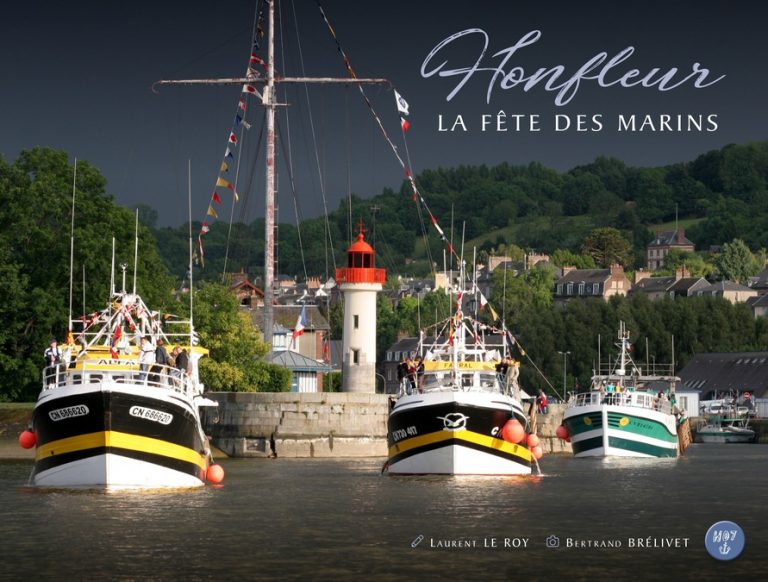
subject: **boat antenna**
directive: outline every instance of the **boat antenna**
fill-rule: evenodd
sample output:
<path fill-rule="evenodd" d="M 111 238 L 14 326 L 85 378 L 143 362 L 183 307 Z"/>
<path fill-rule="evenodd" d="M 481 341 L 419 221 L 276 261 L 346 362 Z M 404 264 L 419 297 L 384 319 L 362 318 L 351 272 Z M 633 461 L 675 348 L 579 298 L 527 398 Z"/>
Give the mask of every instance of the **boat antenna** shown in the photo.
<path fill-rule="evenodd" d="M 109 301 L 115 294 L 115 236 L 112 239 L 112 248 L 111 269 L 110 292 Z"/>
<path fill-rule="evenodd" d="M 139 210 L 137 206 L 135 217 L 135 233 L 134 256 L 134 262 L 133 285 L 133 295 L 137 294 L 136 293 L 137 270 L 138 252 L 138 224 Z"/>
<path fill-rule="evenodd" d="M 69 277 L 69 303 L 68 326 L 68 331 L 72 332 L 72 313 L 73 291 L 73 268 L 74 246 L 74 231 L 75 209 L 76 182 L 77 166 L 77 158 L 74 159 L 74 171 L 72 193 L 71 229 L 70 238 L 70 254 Z"/>
<path fill-rule="evenodd" d="M 82 312 L 84 316 L 86 312 L 86 272 L 85 265 L 83 262 L 82 268 L 82 272 L 83 276 L 82 281 Z"/>
<path fill-rule="evenodd" d="M 190 354 L 192 349 L 194 332 L 193 323 L 193 262 L 192 223 L 192 214 L 191 207 L 192 203 L 191 186 L 191 160 L 188 158 L 188 237 L 189 259 L 188 265 L 189 273 L 189 290 L 190 312 L 189 320 L 190 326 Z"/>

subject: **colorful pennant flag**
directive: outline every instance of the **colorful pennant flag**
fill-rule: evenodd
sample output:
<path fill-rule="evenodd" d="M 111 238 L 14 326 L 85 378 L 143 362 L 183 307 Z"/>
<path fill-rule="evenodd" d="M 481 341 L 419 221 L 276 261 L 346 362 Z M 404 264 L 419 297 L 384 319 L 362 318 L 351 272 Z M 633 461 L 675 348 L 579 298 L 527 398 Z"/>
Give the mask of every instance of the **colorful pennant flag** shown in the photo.
<path fill-rule="evenodd" d="M 404 118 L 400 116 L 401 123 L 401 127 L 403 132 L 407 132 L 410 126 L 410 122 Z"/>
<path fill-rule="evenodd" d="M 214 191 L 212 195 L 212 200 L 218 204 L 220 205 L 223 202 L 217 192 Z"/>
<path fill-rule="evenodd" d="M 228 141 L 233 144 L 237 145 L 237 138 L 233 131 L 232 133 L 231 131 Z"/>
<path fill-rule="evenodd" d="M 209 205 L 207 213 L 207 215 L 211 216 L 215 218 L 218 218 L 218 215 L 212 205 Z"/>

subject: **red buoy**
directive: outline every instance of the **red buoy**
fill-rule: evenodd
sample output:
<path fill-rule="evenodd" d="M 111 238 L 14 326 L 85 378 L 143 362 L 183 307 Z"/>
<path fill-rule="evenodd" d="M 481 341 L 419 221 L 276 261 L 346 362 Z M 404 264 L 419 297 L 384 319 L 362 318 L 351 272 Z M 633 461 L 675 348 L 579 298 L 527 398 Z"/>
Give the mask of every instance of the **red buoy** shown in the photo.
<path fill-rule="evenodd" d="M 35 447 L 37 441 L 35 433 L 29 430 L 24 430 L 19 436 L 18 441 L 20 446 L 25 449 L 30 449 Z"/>
<path fill-rule="evenodd" d="M 537 445 L 531 449 L 531 452 L 536 459 L 540 459 L 543 455 L 543 451 L 542 447 Z"/>
<path fill-rule="evenodd" d="M 221 483 L 224 478 L 224 470 L 222 466 L 217 464 L 213 464 L 208 467 L 206 474 L 206 479 L 210 482 L 216 484 Z"/>
<path fill-rule="evenodd" d="M 532 448 L 538 446 L 540 442 L 539 438 L 536 434 L 532 433 L 527 436 L 527 445 Z"/>
<path fill-rule="evenodd" d="M 522 424 L 516 419 L 510 419 L 504 425 L 501 432 L 503 439 L 509 442 L 517 444 L 521 442 L 525 437 L 525 430 Z"/>
<path fill-rule="evenodd" d="M 568 438 L 569 434 L 568 429 L 563 425 L 559 425 L 561 426 L 558 426 L 555 433 L 557 437 L 564 440 Z"/>

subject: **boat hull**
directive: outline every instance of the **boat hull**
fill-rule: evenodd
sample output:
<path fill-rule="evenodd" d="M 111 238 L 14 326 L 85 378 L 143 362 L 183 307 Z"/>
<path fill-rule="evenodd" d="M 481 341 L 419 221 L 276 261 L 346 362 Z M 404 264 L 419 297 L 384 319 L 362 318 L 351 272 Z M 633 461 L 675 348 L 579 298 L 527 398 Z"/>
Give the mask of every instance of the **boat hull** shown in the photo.
<path fill-rule="evenodd" d="M 199 414 L 192 399 L 170 388 L 104 381 L 46 390 L 40 395 L 33 414 L 33 427 L 37 437 L 36 458 L 30 481 L 35 486 L 49 487 L 124 488 L 164 488 L 195 487 L 203 485 L 210 458 L 210 452 L 200 424 Z"/>
<path fill-rule="evenodd" d="M 564 414 L 563 422 L 569 433 L 575 457 L 603 457 L 610 456 L 658 458 L 663 457 L 678 457 L 679 448 L 675 416 L 646 408 L 606 404 L 569 407 Z"/>
<path fill-rule="evenodd" d="M 505 423 L 515 416 L 525 425 L 525 418 L 519 403 L 507 396 L 497 393 L 477 393 L 456 391 L 416 394 L 399 398 L 390 415 L 388 435 L 389 453 L 388 469 L 390 474 L 508 475 L 527 475 L 531 473 L 532 454 L 525 446 L 509 443 L 500 438 L 500 432 Z"/>
<path fill-rule="evenodd" d="M 741 429 L 737 431 L 725 429 L 721 430 L 702 429 L 697 432 L 697 437 L 700 442 L 705 443 L 730 444 L 735 443 L 754 443 L 755 435 L 754 431 L 747 429 Z"/>

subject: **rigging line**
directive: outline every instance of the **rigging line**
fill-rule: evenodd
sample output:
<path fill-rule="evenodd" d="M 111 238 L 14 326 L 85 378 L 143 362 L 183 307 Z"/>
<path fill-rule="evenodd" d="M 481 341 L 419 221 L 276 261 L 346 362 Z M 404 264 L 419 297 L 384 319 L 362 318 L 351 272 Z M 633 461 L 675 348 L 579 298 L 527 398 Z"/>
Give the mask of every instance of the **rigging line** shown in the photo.
<path fill-rule="evenodd" d="M 396 264 L 392 256 L 391 245 L 384 239 L 384 235 L 380 232 L 377 232 L 377 237 L 381 242 L 381 254 L 383 259 L 387 266 L 393 273 L 397 271 Z M 376 244 L 377 240 L 374 238 L 374 248 L 378 251 L 380 247 Z"/>
<path fill-rule="evenodd" d="M 346 143 L 347 173 L 348 208 L 348 240 L 350 247 L 353 241 L 352 210 L 351 168 L 350 159 L 350 145 L 349 108 L 349 87 L 345 85 L 345 121 Z"/>
<path fill-rule="evenodd" d="M 429 246 L 428 234 L 421 209 L 417 201 L 415 201 L 417 207 L 422 236 L 425 246 L 425 251 L 427 259 L 431 268 L 432 274 L 436 274 L 435 263 L 432 256 L 430 245 Z M 410 174 L 413 175 L 413 170 L 407 141 L 405 128 L 401 125 L 401 131 L 408 167 Z"/>
<path fill-rule="evenodd" d="M 287 168 L 292 195 L 297 234 L 304 278 L 305 282 L 308 280 L 305 256 L 301 234 L 301 218 L 299 210 L 297 193 L 293 170 L 292 147 L 289 110 L 286 106 L 285 111 L 286 130 L 287 138 L 285 141 L 280 137 L 280 142 L 283 148 L 283 152 L 287 162 Z M 283 71 L 287 71 L 284 42 L 285 34 L 284 29 L 280 37 L 282 66 Z M 280 15 L 280 21 L 281 29 L 283 29 L 285 20 L 284 21 L 282 10 L 282 4 L 279 5 Z M 284 91 L 284 100 L 288 103 L 288 88 L 285 84 Z M 277 127 L 278 133 L 282 136 L 278 119 Z M 287 153 L 286 150 L 286 141 L 287 143 Z"/>
<path fill-rule="evenodd" d="M 234 196 L 232 196 L 231 210 L 226 241 L 224 263 L 222 274 L 222 283 L 224 283 L 226 279 L 227 268 L 231 235 L 236 201 Z M 241 145 L 240 154 L 237 159 L 235 174 L 233 185 L 235 193 L 238 191 L 238 183 L 241 163 L 246 142 L 245 126 L 241 124 L 240 133 L 240 143 Z"/>
<path fill-rule="evenodd" d="M 378 126 L 380 131 L 404 172 L 410 184 L 413 193 L 413 197 L 419 201 L 429 215 L 430 220 L 444 242 L 448 244 L 448 248 L 449 252 L 458 256 L 452 245 L 448 243 L 444 232 L 433 215 L 419 191 L 411 171 L 407 168 L 405 163 L 397 148 L 393 143 L 371 101 L 363 88 L 362 84 L 358 84 L 357 87 L 370 112 Z M 334 40 L 338 51 L 343 59 L 344 65 L 350 77 L 356 79 L 357 77 L 345 52 L 319 0 L 315 0 L 321 15 L 331 35 Z"/>
<path fill-rule="evenodd" d="M 333 242 L 328 217 L 327 201 L 325 184 L 318 151 L 317 139 L 308 88 L 308 84 L 304 83 L 305 94 L 307 102 L 307 107 L 314 149 L 315 158 L 320 184 L 320 188 L 323 206 L 324 216 L 327 236 L 325 241 L 330 243 L 331 251 L 331 257 L 333 261 L 334 273 L 336 268 L 336 262 Z M 306 76 L 305 66 L 301 41 L 301 36 L 299 32 L 298 19 L 296 15 L 294 0 L 291 1 L 294 8 L 294 17 L 296 29 L 296 37 L 302 74 L 302 76 Z M 326 263 L 326 278 L 328 274 L 328 267 Z M 326 261 L 327 263 L 327 251 L 326 253 Z"/>
<path fill-rule="evenodd" d="M 256 177 L 256 171 L 251 171 L 248 175 L 248 180 L 247 185 L 243 193 L 243 199 L 238 216 L 238 223 L 244 223 L 247 216 L 252 198 L 253 182 Z M 250 255 L 251 246 L 244 243 L 235 236 L 232 247 L 233 262 L 238 255 L 238 251 L 244 246 L 246 246 L 246 252 L 239 255 L 243 260 L 246 265 L 250 262 Z M 254 156 L 249 156 L 253 159 L 258 159 L 264 139 L 264 133 L 266 112 L 264 112 L 262 117 L 261 128 L 256 144 L 256 152 Z M 241 152 L 241 156 L 245 158 L 245 147 Z"/>
<path fill-rule="evenodd" d="M 294 206 L 294 210 L 296 218 L 299 246 L 304 276 L 304 280 L 307 281 L 308 277 L 304 252 L 300 229 L 299 227 L 301 218 L 297 202 L 297 193 L 291 161 L 289 157 L 291 152 L 286 151 L 286 140 L 282 140 L 282 131 L 279 123 L 276 123 L 277 131 L 283 149 L 283 153 L 288 160 L 286 165 Z"/>
<path fill-rule="evenodd" d="M 234 221 L 235 199 L 233 195 L 225 248 L 224 263 L 222 273 L 222 283 L 226 282 L 226 278 L 233 221 Z M 237 192 L 237 188 L 241 162 L 245 148 L 245 131 L 246 125 L 241 123 L 240 139 L 241 147 L 237 162 L 234 183 L 234 191 Z M 252 53 L 257 39 L 258 34 L 257 30 L 261 13 L 259 5 L 263 6 L 263 2 L 258 2 L 254 14 L 253 23 L 251 29 L 251 39 L 250 48 Z M 243 114 L 243 122 L 246 122 L 246 115 L 248 107 L 250 104 L 250 94 L 245 94 L 246 111 Z M 241 92 L 240 98 L 243 98 L 243 93 Z M 249 65 L 248 69 L 250 69 L 250 60 Z"/>

